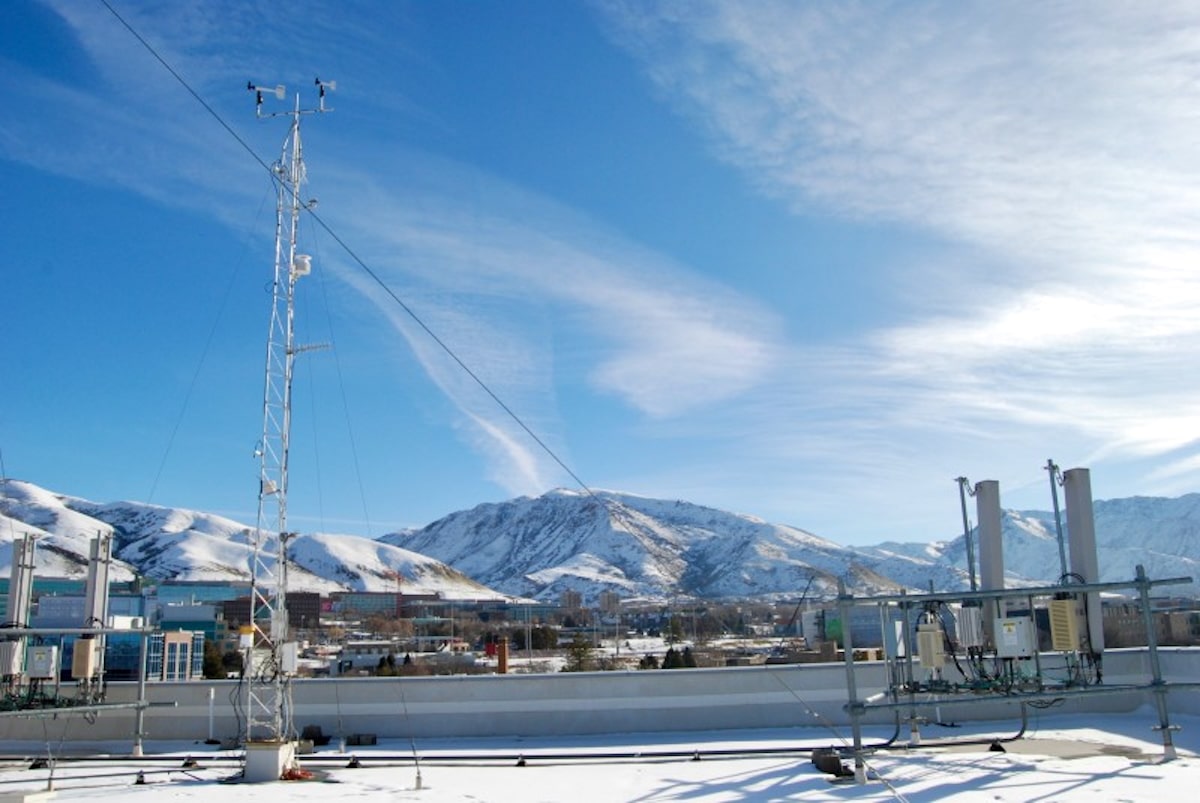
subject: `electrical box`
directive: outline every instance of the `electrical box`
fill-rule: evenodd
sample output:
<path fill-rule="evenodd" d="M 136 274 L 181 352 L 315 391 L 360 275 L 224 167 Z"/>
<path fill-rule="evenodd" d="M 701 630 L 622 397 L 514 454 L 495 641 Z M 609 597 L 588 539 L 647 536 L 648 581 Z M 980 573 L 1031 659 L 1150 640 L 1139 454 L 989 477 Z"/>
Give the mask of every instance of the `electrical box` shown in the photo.
<path fill-rule="evenodd" d="M 940 625 L 936 622 L 923 622 L 918 625 L 917 639 L 918 653 L 921 667 L 928 669 L 942 669 L 945 663 L 944 636 Z"/>
<path fill-rule="evenodd" d="M 1063 599 L 1054 599 L 1049 602 L 1049 621 L 1051 633 L 1052 648 L 1056 651 L 1067 652 L 1078 652 L 1081 648 L 1081 634 L 1086 627 L 1084 607 L 1080 599 L 1073 597 Z"/>
<path fill-rule="evenodd" d="M 984 642 L 982 607 L 976 606 L 964 606 L 959 608 L 954 612 L 957 626 L 957 636 L 959 644 L 962 648 L 979 648 L 983 646 Z"/>
<path fill-rule="evenodd" d="M 59 666 L 58 645 L 36 645 L 29 648 L 28 654 L 27 671 L 29 678 L 33 680 L 52 680 L 58 676 Z"/>
<path fill-rule="evenodd" d="M 293 675 L 297 674 L 299 666 L 299 646 L 298 642 L 291 641 L 280 644 L 280 670 L 286 675 Z"/>
<path fill-rule="evenodd" d="M 263 648 L 256 648 L 250 651 L 250 664 L 248 668 L 248 674 L 253 677 L 262 677 L 272 675 L 276 670 L 273 654 L 271 650 Z"/>
<path fill-rule="evenodd" d="M 24 642 L 20 640 L 0 642 L 0 676 L 13 677 L 21 674 L 24 656 L 23 652 Z"/>
<path fill-rule="evenodd" d="M 79 638 L 75 641 L 72 659 L 72 678 L 78 680 L 88 680 L 98 673 L 97 651 L 95 647 L 96 639 Z"/>
<path fill-rule="evenodd" d="M 997 656 L 1001 658 L 1027 658 L 1033 656 L 1037 648 L 1036 627 L 1031 617 L 1009 617 L 995 620 L 995 644 Z"/>

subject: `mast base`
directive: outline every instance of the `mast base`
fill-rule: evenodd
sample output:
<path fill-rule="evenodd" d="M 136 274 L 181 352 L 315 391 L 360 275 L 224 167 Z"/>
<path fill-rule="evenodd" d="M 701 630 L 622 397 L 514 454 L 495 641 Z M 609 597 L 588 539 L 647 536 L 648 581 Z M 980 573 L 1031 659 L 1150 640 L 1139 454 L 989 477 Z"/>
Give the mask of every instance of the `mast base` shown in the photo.
<path fill-rule="evenodd" d="M 292 768 L 296 761 L 297 743 L 293 741 L 256 741 L 245 744 L 245 765 L 243 781 L 249 783 L 277 782 L 281 780 L 286 770 Z"/>

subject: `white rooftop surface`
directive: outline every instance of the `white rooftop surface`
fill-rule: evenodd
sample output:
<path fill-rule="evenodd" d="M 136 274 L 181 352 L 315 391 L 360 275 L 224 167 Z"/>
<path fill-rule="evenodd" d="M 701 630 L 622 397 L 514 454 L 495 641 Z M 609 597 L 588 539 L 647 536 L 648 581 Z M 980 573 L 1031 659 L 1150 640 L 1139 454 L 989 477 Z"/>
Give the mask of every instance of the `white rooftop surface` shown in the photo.
<path fill-rule="evenodd" d="M 1200 779 L 1200 716 L 1172 716 L 1178 758 L 1165 762 L 1155 711 L 1147 708 L 1128 714 L 1083 717 L 1032 713 L 1023 739 L 1003 742 L 1007 752 L 989 751 L 987 745 L 935 749 L 933 740 L 1010 737 L 1018 726 L 1004 730 L 1001 723 L 971 724 L 960 728 L 928 725 L 921 730 L 924 748 L 877 750 L 867 757 L 871 780 L 867 784 L 835 783 L 811 764 L 811 747 L 849 743 L 849 729 L 801 728 L 781 730 L 495 739 L 381 740 L 377 746 L 346 748 L 363 762 L 359 768 L 351 768 L 333 743 L 314 754 L 331 761 L 303 763 L 315 776 L 310 780 L 259 784 L 231 783 L 241 770 L 236 762 L 215 761 L 237 755 L 201 744 L 147 744 L 147 756 L 175 755 L 179 762 L 116 758 L 111 762 L 59 762 L 54 770 L 53 800 L 240 801 L 422 801 L 426 803 L 497 801 L 590 803 L 594 801 L 815 801 L 1096 801 L 1190 799 Z M 50 770 L 29 768 L 30 761 L 8 760 L 0 768 L 0 800 L 13 793 L 46 791 Z M 51 745 L 49 750 L 71 755 L 128 752 L 130 745 Z M 6 743 L 0 749 L 5 756 L 46 756 L 47 744 Z M 765 748 L 795 752 L 722 758 L 704 752 Z M 891 733 L 867 727 L 863 742 L 878 742 Z M 421 760 L 419 774 L 412 761 L 414 750 Z M 145 784 L 135 785 L 137 771 L 143 771 Z M 188 755 L 199 765 L 183 768 Z M 605 754 L 626 754 L 623 758 L 596 758 Z M 682 753 L 674 757 L 654 756 L 665 752 Z"/>

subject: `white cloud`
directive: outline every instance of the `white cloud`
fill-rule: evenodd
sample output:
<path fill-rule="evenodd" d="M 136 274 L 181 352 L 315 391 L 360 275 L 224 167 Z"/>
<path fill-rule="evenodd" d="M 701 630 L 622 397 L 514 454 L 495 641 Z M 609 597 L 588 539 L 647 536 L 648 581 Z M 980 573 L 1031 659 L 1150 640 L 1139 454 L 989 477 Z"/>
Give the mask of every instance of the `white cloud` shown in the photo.
<path fill-rule="evenodd" d="M 561 454 L 569 450 L 574 413 L 559 407 L 558 388 L 614 399 L 654 430 L 637 448 L 650 452 L 656 439 L 722 447 L 667 479 L 647 476 L 646 492 L 668 481 L 716 491 L 696 496 L 718 504 L 721 489 L 738 483 L 761 501 L 794 496 L 833 509 L 871 482 L 870 498 L 883 502 L 888 484 L 910 489 L 992 460 L 1001 479 L 1036 477 L 1043 447 L 1106 460 L 1169 457 L 1156 475 L 1165 484 L 1200 475 L 1186 438 L 1197 430 L 1200 277 L 1195 212 L 1200 204 L 1200 74 L 1193 56 L 1200 14 L 1187 5 L 1062 5 L 707 3 L 605 5 L 617 39 L 637 54 L 661 93 L 707 131 L 715 152 L 763 192 L 795 210 L 917 231 L 941 244 L 938 254 L 906 252 L 870 269 L 887 286 L 888 320 L 832 343 L 784 343 L 780 313 L 555 203 L 473 167 L 404 149 L 402 130 L 354 129 L 350 152 L 309 151 L 321 213 L 489 386 Z M 115 22 L 84 4 L 56 2 L 96 66 L 95 81 L 73 86 L 13 69 L 0 72 L 0 88 L 12 113 L 0 125 L 0 154 L 41 169 L 118 187 L 222 219 L 241 231 L 265 177 L 136 47 L 111 47 Z M 245 78 L 270 82 L 309 72 L 303 52 L 318 32 L 344 60 L 340 94 L 360 118 L 405 107 L 403 125 L 436 111 L 407 108 L 401 84 L 371 80 L 400 69 L 387 61 L 405 46 L 347 19 L 262 26 L 274 7 L 268 3 L 235 8 L 198 6 L 165 18 L 151 6 L 121 8 L 270 160 L 281 129 L 253 122 Z M 389 331 L 401 331 L 429 378 L 458 411 L 463 434 L 504 488 L 525 494 L 562 481 L 561 473 L 448 357 L 344 257 L 326 252 L 322 261 L 380 309 Z M 730 506 L 771 515 L 771 508 L 742 500 Z"/>
<path fill-rule="evenodd" d="M 310 151 L 312 189 L 321 199 L 320 213 L 476 376 L 557 451 L 563 450 L 561 414 L 555 409 L 556 353 L 569 352 L 598 392 L 615 398 L 643 415 L 679 416 L 745 392 L 761 381 L 771 364 L 776 325 L 769 311 L 723 286 L 704 280 L 545 198 L 490 176 L 480 169 L 408 150 L 390 134 L 374 141 L 358 140 L 351 154 Z M 34 104 L 36 95 L 51 99 L 63 122 L 48 128 L 36 117 L 10 143 L 41 143 L 35 151 L 7 156 L 86 180 L 109 181 L 161 202 L 190 207 L 244 227 L 244 209 L 267 179 L 233 140 L 136 46 L 113 48 L 112 37 L 127 35 L 110 15 L 55 3 L 97 68 L 95 84 L 72 89 L 44 80 L 8 82 L 10 98 Z M 377 305 L 393 329 L 402 333 L 431 380 L 461 412 L 466 441 L 484 455 L 505 488 L 529 492 L 562 473 L 549 457 L 529 448 L 529 439 L 481 388 L 350 260 L 328 248 L 322 262 Z M 124 9 L 128 19 L 201 91 L 227 102 L 233 126 L 271 162 L 285 127 L 254 121 L 244 83 L 228 85 L 233 53 L 249 52 L 254 27 L 270 12 L 266 4 L 239 10 L 244 25 L 228 30 L 204 7 L 150 19 L 141 8 Z M 291 27 L 268 26 L 254 50 L 287 58 L 314 35 Z M 267 84 L 280 78 L 281 64 L 262 55 L 259 62 L 239 66 Z M 338 42 L 355 39 L 354 15 L 321 31 Z M 80 147 L 70 148 L 81 119 L 87 120 Z M 356 85 L 352 75 L 341 75 L 342 89 Z M 282 56 L 276 45 L 295 37 Z"/>
<path fill-rule="evenodd" d="M 1200 202 L 1200 73 L 1194 55 L 1200 15 L 1191 5 L 1092 4 L 1087 9 L 1047 4 L 932 4 L 804 6 L 782 3 L 616 4 L 607 6 L 615 37 L 638 56 L 661 91 L 710 132 L 715 150 L 761 188 L 801 211 L 830 207 L 867 220 L 898 222 L 934 233 L 967 249 L 952 271 L 937 262 L 909 267 L 903 324 L 864 332 L 853 345 L 864 379 L 829 385 L 830 404 L 862 393 L 888 399 L 874 411 L 902 438 L 949 408 L 994 430 L 1015 426 L 1062 427 L 1091 439 L 1097 454 L 1156 454 L 1178 447 L 1195 431 L 1200 374 L 1189 368 L 1200 345 L 1200 276 L 1195 269 L 1200 247 L 1194 216 Z"/>
<path fill-rule="evenodd" d="M 411 196 L 391 196 L 365 175 L 341 175 L 337 185 L 354 188 L 352 193 L 335 190 L 340 219 L 374 252 L 372 264 L 389 284 L 422 285 L 422 302 L 431 305 L 466 305 L 477 324 L 486 321 L 535 350 L 550 354 L 532 340 L 551 336 L 544 329 L 528 332 L 530 320 L 557 321 L 559 347 L 593 362 L 588 374 L 598 388 L 653 416 L 674 416 L 738 395 L 762 382 L 776 359 L 778 326 L 771 311 L 719 284 L 694 275 L 547 201 L 479 173 L 445 163 L 414 189 L 409 164 L 435 161 L 428 155 L 392 154 L 392 169 L 409 177 Z M 526 376 L 505 363 L 504 370 L 489 372 L 488 383 L 504 383 L 507 376 Z M 461 326 L 445 319 L 436 329 L 452 340 Z M 457 195 L 454 188 L 466 180 L 473 187 L 470 194 Z M 493 341 L 494 332 L 479 341 Z M 549 358 L 539 364 L 550 370 Z"/>

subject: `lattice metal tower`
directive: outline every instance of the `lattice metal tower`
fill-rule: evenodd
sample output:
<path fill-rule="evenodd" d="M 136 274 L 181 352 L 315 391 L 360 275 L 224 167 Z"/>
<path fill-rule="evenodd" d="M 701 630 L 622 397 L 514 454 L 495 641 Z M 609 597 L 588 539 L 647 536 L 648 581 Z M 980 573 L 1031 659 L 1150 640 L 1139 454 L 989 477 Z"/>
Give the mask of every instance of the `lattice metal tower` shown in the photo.
<path fill-rule="evenodd" d="M 319 99 L 318 108 L 302 109 L 298 93 L 291 112 L 263 113 L 264 92 L 285 98 L 285 87 L 263 88 L 251 84 L 247 87 L 256 94 L 258 117 L 290 117 L 290 128 L 283 141 L 280 159 L 272 167 L 277 194 L 273 295 L 266 358 L 262 438 L 255 452 L 260 461 L 258 512 L 253 538 L 250 633 L 244 635 L 246 683 L 245 700 L 245 742 L 282 743 L 292 741 L 294 729 L 291 719 L 290 679 L 295 670 L 295 643 L 288 640 L 287 593 L 287 505 L 293 369 L 298 348 L 295 342 L 294 317 L 296 282 L 311 271 L 311 257 L 296 250 L 301 212 L 315 202 L 301 196 L 306 179 L 300 131 L 301 120 L 304 115 L 329 111 L 324 104 L 326 90 L 335 88 L 333 83 L 317 80 Z"/>

